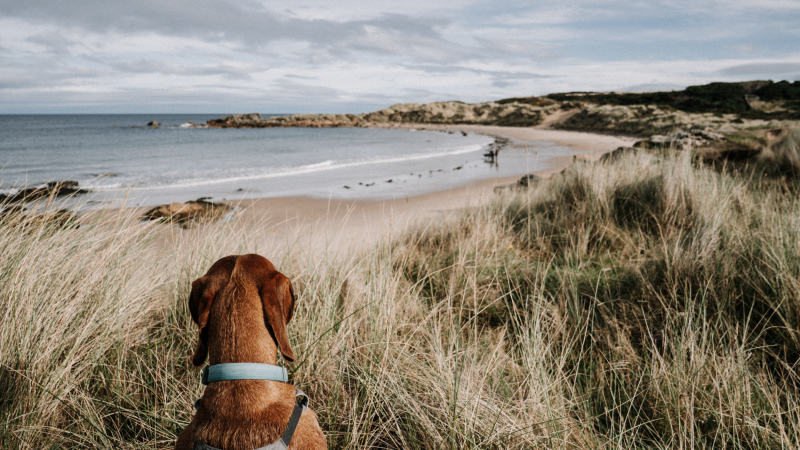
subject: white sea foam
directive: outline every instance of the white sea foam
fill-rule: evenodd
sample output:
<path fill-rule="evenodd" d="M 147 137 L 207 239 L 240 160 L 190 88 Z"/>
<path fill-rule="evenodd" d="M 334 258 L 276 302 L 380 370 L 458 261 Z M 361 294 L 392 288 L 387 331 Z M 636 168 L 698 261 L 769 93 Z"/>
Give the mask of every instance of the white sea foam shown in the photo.
<path fill-rule="evenodd" d="M 219 184 L 293 176 L 364 166 L 399 163 L 430 159 L 472 153 L 481 151 L 482 147 L 478 145 L 458 148 L 450 151 L 413 154 L 401 157 L 379 158 L 369 160 L 353 161 L 342 161 L 328 160 L 316 163 L 294 167 L 286 167 L 268 172 L 249 175 L 227 176 L 211 179 L 184 178 L 169 182 L 147 184 L 132 180 L 131 184 L 120 182 L 107 185 L 86 183 L 87 185 L 98 191 L 113 191 L 126 190 L 132 187 L 138 191 L 143 191 L 170 188 L 180 189 Z"/>
<path fill-rule="evenodd" d="M 420 130 L 346 129 L 210 129 L 199 131 L 189 122 L 202 123 L 212 117 L 188 115 L 112 116 L 41 116 L 36 120 L 0 115 L 0 157 L 4 158 L 0 179 L 0 193 L 13 194 L 22 186 L 32 186 L 47 181 L 74 180 L 93 193 L 84 198 L 97 202 L 129 195 L 140 204 L 183 200 L 205 196 L 220 198 L 303 195 L 355 198 L 380 198 L 401 193 L 424 192 L 475 179 L 523 170 L 515 163 L 492 167 L 483 164 L 479 151 L 493 140 L 489 137 L 472 134 L 466 137 Z M 145 123 L 154 120 L 165 125 L 158 127 L 143 127 Z"/>

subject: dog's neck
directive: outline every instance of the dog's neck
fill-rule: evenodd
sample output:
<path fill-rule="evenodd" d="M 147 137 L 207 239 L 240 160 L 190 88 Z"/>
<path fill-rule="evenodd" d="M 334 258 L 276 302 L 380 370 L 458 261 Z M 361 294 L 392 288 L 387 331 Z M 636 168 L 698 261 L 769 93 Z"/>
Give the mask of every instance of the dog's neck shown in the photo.
<path fill-rule="evenodd" d="M 209 337 L 208 342 L 209 364 L 236 363 L 248 363 L 275 364 L 277 360 L 277 345 L 265 323 L 263 308 L 254 283 L 242 282 L 236 282 L 232 279 L 225 289 L 231 289 L 230 295 L 217 295 L 215 302 L 212 306 L 209 323 Z"/>

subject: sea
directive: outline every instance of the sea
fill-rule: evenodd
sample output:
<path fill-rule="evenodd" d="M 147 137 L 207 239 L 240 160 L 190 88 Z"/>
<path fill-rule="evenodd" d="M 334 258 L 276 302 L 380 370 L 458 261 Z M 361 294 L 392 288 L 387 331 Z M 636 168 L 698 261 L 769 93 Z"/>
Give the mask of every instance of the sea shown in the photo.
<path fill-rule="evenodd" d="M 506 147 L 495 164 L 485 162 L 483 155 L 495 142 L 494 137 L 473 133 L 365 128 L 295 128 L 227 129 L 194 127 L 226 114 L 121 114 L 117 115 L 0 115 L 0 194 L 12 194 L 22 187 L 38 186 L 55 181 L 76 181 L 91 193 L 79 197 L 83 207 L 114 205 L 124 201 L 127 206 L 145 206 L 207 198 L 212 201 L 295 196 L 330 199 L 382 200 L 412 196 L 463 186 L 481 179 L 520 175 L 546 167 L 549 157 L 573 154 L 571 149 L 544 142 L 531 143 L 527 149 Z M 159 127 L 146 126 L 151 121 L 159 122 Z"/>

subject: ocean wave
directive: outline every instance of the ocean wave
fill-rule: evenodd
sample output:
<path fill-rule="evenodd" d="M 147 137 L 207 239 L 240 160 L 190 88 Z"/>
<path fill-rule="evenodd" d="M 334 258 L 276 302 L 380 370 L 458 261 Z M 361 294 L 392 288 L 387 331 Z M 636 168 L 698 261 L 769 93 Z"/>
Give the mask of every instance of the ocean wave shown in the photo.
<path fill-rule="evenodd" d="M 37 183 L 39 184 L 34 184 L 26 186 L 14 187 L 0 188 L 0 195 L 15 195 L 23 189 L 44 189 L 48 187 L 47 183 Z"/>
<path fill-rule="evenodd" d="M 399 157 L 382 158 L 359 161 L 345 161 L 339 162 L 331 160 L 295 167 L 284 168 L 273 172 L 247 175 L 230 176 L 213 179 L 201 179 L 193 178 L 158 184 L 139 184 L 138 180 L 131 180 L 130 184 L 125 183 L 122 179 L 112 185 L 102 185 L 96 184 L 90 188 L 100 191 L 115 191 L 131 189 L 141 191 L 165 189 L 186 188 L 218 184 L 293 176 L 340 169 L 371 165 L 375 165 L 406 162 L 458 155 L 482 151 L 483 147 L 477 144 L 453 150 L 433 153 L 420 153 Z"/>

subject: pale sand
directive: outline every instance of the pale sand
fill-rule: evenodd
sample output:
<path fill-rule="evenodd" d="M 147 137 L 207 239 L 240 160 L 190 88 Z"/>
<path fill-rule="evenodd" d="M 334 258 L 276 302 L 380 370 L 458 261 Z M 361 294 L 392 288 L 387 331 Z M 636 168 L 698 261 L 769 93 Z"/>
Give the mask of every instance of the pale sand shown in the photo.
<path fill-rule="evenodd" d="M 427 219 L 441 219 L 461 208 L 490 202 L 494 195 L 493 187 L 515 182 L 520 177 L 507 177 L 480 181 L 464 187 L 407 198 L 398 198 L 388 201 L 323 200 L 300 197 L 255 199 L 236 203 L 243 208 L 239 215 L 244 224 L 259 227 L 259 233 L 271 246 L 298 245 L 322 252 L 351 252 L 366 249 L 385 236 L 394 236 Z M 516 141 L 514 145 L 522 146 L 531 141 L 547 141 L 585 153 L 578 158 L 596 160 L 603 154 L 619 147 L 633 145 L 635 138 L 546 129 L 467 125 L 456 126 L 404 125 L 408 128 L 456 130 L 509 137 Z M 572 163 L 572 156 L 548 160 L 551 168 L 534 173 L 547 177 Z"/>

